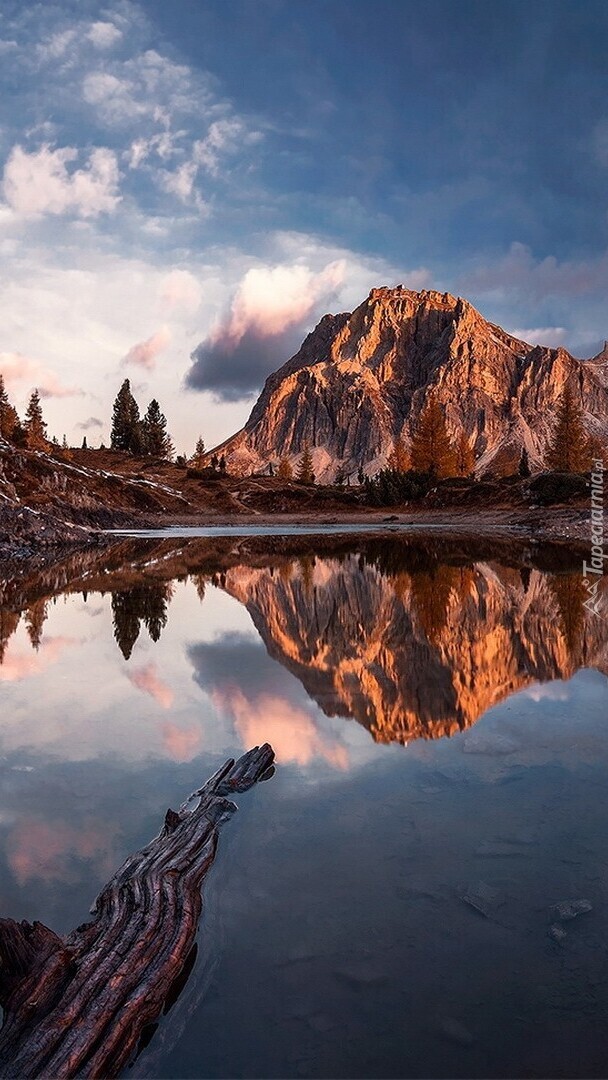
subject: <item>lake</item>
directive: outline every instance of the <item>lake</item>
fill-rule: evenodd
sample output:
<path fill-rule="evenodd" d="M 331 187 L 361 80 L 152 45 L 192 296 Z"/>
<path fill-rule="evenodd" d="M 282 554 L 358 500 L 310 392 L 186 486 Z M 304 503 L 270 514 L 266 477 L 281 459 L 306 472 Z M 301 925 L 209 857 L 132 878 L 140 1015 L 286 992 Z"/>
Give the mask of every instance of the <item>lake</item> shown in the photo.
<path fill-rule="evenodd" d="M 85 920 L 93 898 L 126 856 L 155 836 L 168 806 L 176 806 L 226 759 L 267 740 L 275 747 L 279 768 L 271 781 L 238 798 L 240 811 L 222 831 L 218 856 L 205 888 L 197 961 L 183 991 L 128 1074 L 143 1077 L 601 1077 L 606 1075 L 608 896 L 608 620 L 584 609 L 585 592 L 577 556 L 537 545 L 495 547 L 349 535 L 337 543 L 293 536 L 290 544 L 203 537 L 122 538 L 110 550 L 69 556 L 2 583 L 0 621 L 1 744 L 0 857 L 2 864 L 1 915 L 43 922 L 62 934 Z M 552 905 L 572 899 L 588 899 L 592 909 L 566 922 Z"/>

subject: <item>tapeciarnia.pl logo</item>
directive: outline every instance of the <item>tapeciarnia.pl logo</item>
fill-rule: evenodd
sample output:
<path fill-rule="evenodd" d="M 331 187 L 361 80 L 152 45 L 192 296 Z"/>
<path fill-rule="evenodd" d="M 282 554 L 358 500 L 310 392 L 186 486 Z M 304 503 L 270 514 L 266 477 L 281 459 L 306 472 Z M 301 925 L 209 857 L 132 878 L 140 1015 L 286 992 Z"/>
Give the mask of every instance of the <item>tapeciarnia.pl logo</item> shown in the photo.
<path fill-rule="evenodd" d="M 608 554 L 605 550 L 604 527 L 604 462 L 600 458 L 593 461 L 591 476 L 591 548 L 590 563 L 584 560 L 583 565 L 584 584 L 589 595 L 582 606 L 600 617 L 602 613 L 601 598 L 599 592 L 601 578 L 605 571 L 605 562 L 608 558 Z"/>

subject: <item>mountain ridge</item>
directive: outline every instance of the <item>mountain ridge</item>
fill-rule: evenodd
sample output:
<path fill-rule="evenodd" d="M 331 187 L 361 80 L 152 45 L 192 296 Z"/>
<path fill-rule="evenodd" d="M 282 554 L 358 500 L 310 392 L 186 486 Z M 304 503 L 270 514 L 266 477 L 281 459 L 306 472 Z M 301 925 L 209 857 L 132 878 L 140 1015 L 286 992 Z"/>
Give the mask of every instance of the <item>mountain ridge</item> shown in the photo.
<path fill-rule="evenodd" d="M 409 442 L 422 408 L 431 394 L 442 404 L 450 435 L 455 439 L 464 431 L 475 454 L 477 474 L 514 470 L 524 447 L 533 466 L 540 467 L 551 432 L 555 407 L 566 384 L 582 407 L 587 430 L 608 446 L 608 345 L 595 357 L 579 360 L 562 347 L 551 348 L 522 341 L 485 318 L 465 299 L 433 290 L 412 291 L 401 286 L 382 287 L 371 290 L 367 298 L 352 312 L 323 316 L 294 356 L 268 377 L 245 425 L 213 451 L 224 455 L 230 470 L 243 474 L 265 470 L 286 455 L 294 464 L 307 443 L 312 449 L 317 479 L 332 482 L 338 473 L 353 477 L 361 467 L 369 475 L 384 466 L 397 437 Z"/>

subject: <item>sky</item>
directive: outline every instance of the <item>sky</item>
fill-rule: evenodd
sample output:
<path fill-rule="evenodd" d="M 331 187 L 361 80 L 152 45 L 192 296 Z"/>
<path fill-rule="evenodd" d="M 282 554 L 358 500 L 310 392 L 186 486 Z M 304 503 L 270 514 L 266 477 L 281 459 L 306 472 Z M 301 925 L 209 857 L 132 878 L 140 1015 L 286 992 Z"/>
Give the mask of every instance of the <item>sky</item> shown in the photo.
<path fill-rule="evenodd" d="M 288 358 L 324 313 L 351 310 L 380 284 L 437 289 L 468 297 L 486 317 L 533 343 L 563 345 L 581 357 L 595 354 L 608 336 L 608 7 L 603 0 L 424 0 L 187 0 L 0 2 L 0 367 L 12 398 L 22 410 L 34 385 L 40 388 L 50 432 L 73 443 L 108 441 L 112 399 L 127 376 L 142 409 L 156 396 L 165 412 L 178 452 L 191 453 L 199 433 L 210 447 L 242 426 L 267 375 Z"/>

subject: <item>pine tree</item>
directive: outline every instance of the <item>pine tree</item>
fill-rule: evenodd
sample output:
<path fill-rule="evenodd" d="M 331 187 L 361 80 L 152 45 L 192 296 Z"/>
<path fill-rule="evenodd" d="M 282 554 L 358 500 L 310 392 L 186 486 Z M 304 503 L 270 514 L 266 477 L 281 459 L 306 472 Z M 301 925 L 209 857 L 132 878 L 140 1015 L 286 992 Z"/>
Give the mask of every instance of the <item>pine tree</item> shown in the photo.
<path fill-rule="evenodd" d="M 357 477 L 359 485 L 363 485 L 366 479 L 365 474 L 363 467 L 360 465 L 357 473 Z"/>
<path fill-rule="evenodd" d="M 291 480 L 293 477 L 293 471 L 292 466 L 287 456 L 282 456 L 279 461 L 277 475 L 281 480 Z"/>
<path fill-rule="evenodd" d="M 411 458 L 411 467 L 415 472 L 428 473 L 438 479 L 456 475 L 457 471 L 456 455 L 448 434 L 442 407 L 438 401 L 432 398 L 422 410 L 412 439 Z"/>
<path fill-rule="evenodd" d="M 227 471 L 227 464 L 225 456 L 222 454 L 219 460 L 219 471 L 224 475 Z"/>
<path fill-rule="evenodd" d="M 387 467 L 393 470 L 401 472 L 407 472 L 411 467 L 410 453 L 401 434 L 395 442 L 387 461 Z"/>
<path fill-rule="evenodd" d="M 462 430 L 459 435 L 456 445 L 455 451 L 456 459 L 457 475 L 461 477 L 470 477 L 474 474 L 475 460 L 474 453 L 470 445 L 466 432 Z"/>
<path fill-rule="evenodd" d="M 298 482 L 311 485 L 315 483 L 315 478 L 313 461 L 311 451 L 309 445 L 305 444 L 301 459 L 298 465 L 296 475 Z"/>
<path fill-rule="evenodd" d="M 62 441 L 62 449 L 67 450 L 68 448 L 68 444 L 66 434 L 63 434 Z"/>
<path fill-rule="evenodd" d="M 27 445 L 32 448 L 39 449 L 44 449 L 47 444 L 46 431 L 47 433 L 47 426 L 43 418 L 39 392 L 36 388 L 31 394 L 25 416 L 25 426 Z"/>
<path fill-rule="evenodd" d="M 196 468 L 201 468 L 204 466 L 205 452 L 205 446 L 203 438 L 200 435 L 197 440 L 195 450 L 190 463 Z"/>
<path fill-rule="evenodd" d="M 132 453 L 140 453 L 142 449 L 142 435 L 139 408 L 131 392 L 129 379 L 125 379 L 114 402 L 112 419 L 111 440 L 111 449 L 126 451 Z"/>
<path fill-rule="evenodd" d="M 5 389 L 4 380 L 0 372 L 0 437 L 10 441 L 13 437 L 16 428 L 19 422 L 17 412 L 10 402 Z"/>
<path fill-rule="evenodd" d="M 44 599 L 39 599 L 32 604 L 28 609 L 26 613 L 25 620 L 26 629 L 32 646 L 37 652 L 42 640 L 44 623 L 47 617 L 47 601 Z"/>
<path fill-rule="evenodd" d="M 82 449 L 84 450 L 88 449 L 87 439 L 86 434 L 83 438 L 82 445 Z"/>
<path fill-rule="evenodd" d="M 583 425 L 582 410 L 570 388 L 566 386 L 557 404 L 555 427 L 546 454 L 545 463 L 547 468 L 554 471 L 576 473 L 585 473 L 590 469 L 592 456 L 590 439 Z"/>
<path fill-rule="evenodd" d="M 141 437 L 143 444 L 142 451 L 153 456 L 168 459 L 172 457 L 174 448 L 166 429 L 167 422 L 165 416 L 161 411 L 157 399 L 152 399 L 149 405 L 141 425 Z"/>

